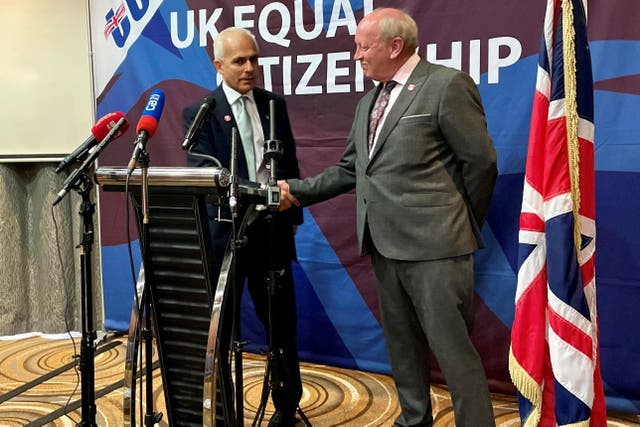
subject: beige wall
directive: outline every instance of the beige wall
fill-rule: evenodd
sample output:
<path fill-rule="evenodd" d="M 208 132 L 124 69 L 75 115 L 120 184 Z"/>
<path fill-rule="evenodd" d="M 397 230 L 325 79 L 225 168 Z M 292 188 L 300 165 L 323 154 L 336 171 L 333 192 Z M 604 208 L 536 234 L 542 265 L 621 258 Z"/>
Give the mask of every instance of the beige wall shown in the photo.
<path fill-rule="evenodd" d="M 95 117 L 90 62 L 89 36 L 86 1 L 82 0 L 1 0 L 0 19 L 0 39 L 2 43 L 2 55 L 0 62 L 0 162 L 25 160 L 30 161 L 59 159 L 81 144 L 89 135 Z"/>

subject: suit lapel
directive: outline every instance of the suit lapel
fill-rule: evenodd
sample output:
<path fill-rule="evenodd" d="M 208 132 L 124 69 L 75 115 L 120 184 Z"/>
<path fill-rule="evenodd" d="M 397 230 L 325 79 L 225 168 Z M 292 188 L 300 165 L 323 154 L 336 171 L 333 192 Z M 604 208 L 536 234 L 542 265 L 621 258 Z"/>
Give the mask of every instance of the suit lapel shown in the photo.
<path fill-rule="evenodd" d="M 216 105 L 212 120 L 215 120 L 223 133 L 220 135 L 215 129 L 214 125 L 212 129 L 212 134 L 216 139 L 215 144 L 220 153 L 223 158 L 219 159 L 223 165 L 230 167 L 231 151 L 232 129 L 237 126 L 231 107 L 221 86 L 214 91 L 216 98 Z M 237 142 L 237 159 L 238 175 L 248 180 L 248 172 L 242 143 L 239 139 Z"/>
<path fill-rule="evenodd" d="M 382 85 L 378 84 L 375 88 L 369 91 L 362 99 L 362 105 L 367 105 L 366 111 L 361 111 L 359 114 L 359 118 L 361 122 L 360 127 L 360 135 L 365 136 L 356 140 L 357 144 L 360 144 L 357 151 L 368 154 L 369 127 L 369 119 L 376 100 L 381 89 Z"/>
<path fill-rule="evenodd" d="M 268 94 L 264 91 L 258 88 L 254 88 L 253 91 L 254 100 L 255 100 L 262 127 L 264 139 L 266 140 L 272 136 L 268 134 L 270 130 L 269 103 L 269 99 Z"/>
<path fill-rule="evenodd" d="M 428 64 L 425 60 L 420 60 L 404 86 L 395 102 L 389 112 L 380 131 L 375 147 L 370 159 L 373 160 L 382 147 L 387 141 L 389 135 L 402 117 L 407 109 L 413 102 L 416 96 L 420 91 L 421 87 L 425 83 L 428 72 Z"/>

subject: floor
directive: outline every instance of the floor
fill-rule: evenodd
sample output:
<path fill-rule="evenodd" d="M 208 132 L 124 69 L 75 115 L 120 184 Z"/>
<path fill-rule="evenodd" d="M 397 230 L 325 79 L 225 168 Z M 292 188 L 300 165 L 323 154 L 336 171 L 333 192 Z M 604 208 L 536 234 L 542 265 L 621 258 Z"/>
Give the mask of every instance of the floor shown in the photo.
<path fill-rule="evenodd" d="M 74 368 L 74 354 L 80 353 L 78 336 L 73 340 L 68 336 L 51 338 L 40 336 L 26 336 L 0 341 L 0 426 L 74 426 L 82 421 L 81 376 Z M 300 407 L 312 426 L 391 426 L 399 411 L 392 380 L 388 376 L 307 363 L 301 365 L 304 391 Z M 96 424 L 100 426 L 124 426 L 123 409 L 123 383 L 126 343 L 126 337 L 112 336 L 103 341 L 96 350 L 94 387 L 96 407 Z M 245 423 L 248 427 L 254 422 L 264 377 L 264 359 L 260 356 L 248 354 L 244 357 L 244 389 Z M 515 396 L 495 394 L 492 397 L 497 426 L 520 426 Z M 446 387 L 434 386 L 431 394 L 435 415 L 435 426 L 454 426 L 452 407 Z M 639 415 L 610 413 L 608 426 L 640 426 Z M 161 412 L 165 406 L 160 371 L 156 369 L 154 373 L 154 409 Z M 272 410 L 269 403 L 262 425 L 266 425 Z M 165 419 L 157 425 L 168 426 Z"/>

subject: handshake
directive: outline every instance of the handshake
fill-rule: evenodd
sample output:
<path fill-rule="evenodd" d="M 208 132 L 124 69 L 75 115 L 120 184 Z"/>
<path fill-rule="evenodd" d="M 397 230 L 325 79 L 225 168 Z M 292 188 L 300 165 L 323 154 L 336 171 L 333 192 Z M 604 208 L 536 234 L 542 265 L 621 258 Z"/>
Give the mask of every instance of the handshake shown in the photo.
<path fill-rule="evenodd" d="M 280 190 L 280 203 L 278 209 L 280 211 L 284 211 L 288 209 L 292 206 L 300 206 L 300 202 L 289 192 L 289 186 L 286 180 L 278 180 L 277 184 Z"/>

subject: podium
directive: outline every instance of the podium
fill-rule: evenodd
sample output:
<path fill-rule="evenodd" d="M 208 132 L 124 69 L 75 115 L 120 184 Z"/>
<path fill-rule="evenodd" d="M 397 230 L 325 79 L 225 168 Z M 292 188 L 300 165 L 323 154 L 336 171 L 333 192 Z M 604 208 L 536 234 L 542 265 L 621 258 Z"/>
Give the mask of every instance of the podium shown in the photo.
<path fill-rule="evenodd" d="M 225 168 L 209 167 L 149 167 L 147 173 L 148 195 L 148 261 L 138 280 L 148 280 L 150 285 L 152 326 L 156 339 L 156 346 L 161 372 L 168 424 L 172 426 L 216 426 L 243 425 L 243 420 L 234 420 L 233 395 L 219 386 L 218 343 L 223 305 L 227 303 L 225 297 L 231 287 L 229 269 L 232 264 L 233 252 L 228 250 L 223 259 L 220 275 L 216 277 L 212 274 L 213 254 L 208 221 L 207 204 L 219 204 L 229 185 L 229 173 Z M 137 365 L 141 309 L 134 303 L 131 317 L 126 354 L 124 399 L 123 405 L 125 424 L 135 426 Z M 103 168 L 96 169 L 96 180 L 104 191 L 130 192 L 136 213 L 138 229 L 141 236 L 142 180 L 140 169 L 133 171 L 126 189 L 127 168 Z M 242 192 L 247 198 L 262 199 L 258 188 L 244 188 Z"/>

